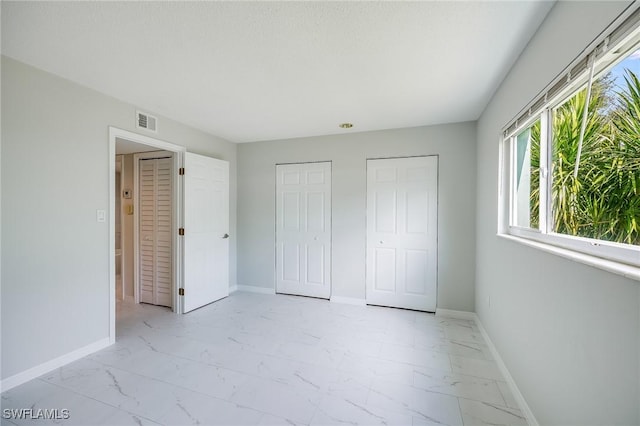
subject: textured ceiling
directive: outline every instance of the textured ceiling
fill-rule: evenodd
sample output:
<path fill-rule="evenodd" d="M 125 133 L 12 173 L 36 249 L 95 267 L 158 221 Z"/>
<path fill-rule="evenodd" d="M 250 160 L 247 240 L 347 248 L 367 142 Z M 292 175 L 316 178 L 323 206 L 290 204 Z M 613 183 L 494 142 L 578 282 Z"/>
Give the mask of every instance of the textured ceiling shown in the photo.
<path fill-rule="evenodd" d="M 2 53 L 11 57 L 128 102 L 148 112 L 166 116 L 235 142 L 241 142 L 344 133 L 337 124 L 347 121 L 355 123 L 350 132 L 476 120 L 498 86 L 553 4 L 539 1 L 490 2 L 486 1 L 452 2 L 2 2 Z"/>

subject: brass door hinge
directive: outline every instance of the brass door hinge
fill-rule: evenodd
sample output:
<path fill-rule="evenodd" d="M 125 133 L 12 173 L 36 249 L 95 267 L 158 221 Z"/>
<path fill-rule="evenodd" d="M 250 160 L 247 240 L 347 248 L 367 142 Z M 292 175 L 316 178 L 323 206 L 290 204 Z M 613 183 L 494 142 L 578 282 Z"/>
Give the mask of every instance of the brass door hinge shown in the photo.
<path fill-rule="evenodd" d="M 180 296 L 184 296 L 184 288 L 179 288 L 179 294 Z"/>
<path fill-rule="evenodd" d="M 178 232 L 180 236 L 184 236 L 185 234 L 184 228 L 179 228 L 179 232 Z"/>
<path fill-rule="evenodd" d="M 186 168 L 182 167 L 180 168 L 179 169 L 179 175 L 184 175 L 185 173 L 185 169 Z"/>

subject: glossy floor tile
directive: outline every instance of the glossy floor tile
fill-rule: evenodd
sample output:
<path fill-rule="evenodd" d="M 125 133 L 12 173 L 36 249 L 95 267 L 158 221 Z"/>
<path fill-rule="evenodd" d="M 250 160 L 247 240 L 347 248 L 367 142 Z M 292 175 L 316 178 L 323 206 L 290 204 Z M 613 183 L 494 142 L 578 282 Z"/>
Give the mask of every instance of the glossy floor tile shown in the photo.
<path fill-rule="evenodd" d="M 40 377 L 2 394 L 2 426 L 33 424 L 92 425 L 279 425 L 527 425 L 477 326 L 471 321 L 437 317 L 431 314 L 388 308 L 343 305 L 317 299 L 280 295 L 274 296 L 238 292 L 225 299 L 180 317 L 161 307 L 117 302 L 117 342 L 110 347 Z M 5 418 L 6 411 L 23 409 L 36 413 L 40 410 L 58 410 L 56 419 Z"/>

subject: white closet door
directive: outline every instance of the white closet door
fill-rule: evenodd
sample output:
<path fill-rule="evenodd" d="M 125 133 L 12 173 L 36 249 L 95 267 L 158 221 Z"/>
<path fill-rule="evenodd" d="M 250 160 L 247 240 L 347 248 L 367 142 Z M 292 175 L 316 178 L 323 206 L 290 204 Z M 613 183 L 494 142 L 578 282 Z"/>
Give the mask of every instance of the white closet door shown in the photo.
<path fill-rule="evenodd" d="M 139 292 L 140 302 L 171 307 L 172 303 L 172 233 L 172 158 L 162 158 L 160 159 L 141 159 L 139 165 L 139 227 L 140 233 L 139 242 Z"/>
<path fill-rule="evenodd" d="M 276 204 L 276 270 L 276 292 L 329 299 L 331 291 L 331 162 L 317 163 L 278 165 L 276 169 L 277 179 Z"/>
<path fill-rule="evenodd" d="M 436 156 L 407 158 L 367 160 L 367 233 L 366 302 L 370 304 L 435 312 L 437 293 L 437 182 L 438 161 Z"/>

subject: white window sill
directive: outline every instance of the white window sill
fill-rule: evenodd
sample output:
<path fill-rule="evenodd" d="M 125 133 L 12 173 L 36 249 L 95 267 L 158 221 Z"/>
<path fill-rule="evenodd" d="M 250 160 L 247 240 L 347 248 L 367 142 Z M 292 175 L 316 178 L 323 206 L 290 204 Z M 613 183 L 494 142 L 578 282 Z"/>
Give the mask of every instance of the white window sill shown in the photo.
<path fill-rule="evenodd" d="M 610 260 L 605 259 L 571 250 L 536 241 L 521 237 L 505 234 L 498 233 L 497 236 L 501 238 L 539 249 L 546 252 L 551 253 L 570 260 L 597 268 L 638 281 L 640 281 L 640 267 L 630 265 Z"/>

